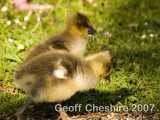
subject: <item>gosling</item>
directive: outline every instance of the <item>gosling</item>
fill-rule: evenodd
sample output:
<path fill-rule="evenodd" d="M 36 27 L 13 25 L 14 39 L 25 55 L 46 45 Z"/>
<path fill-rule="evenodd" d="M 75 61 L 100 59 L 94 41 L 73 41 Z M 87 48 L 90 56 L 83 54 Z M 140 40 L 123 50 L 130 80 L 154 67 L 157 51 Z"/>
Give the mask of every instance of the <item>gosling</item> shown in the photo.
<path fill-rule="evenodd" d="M 20 108 L 18 110 L 15 114 L 17 118 L 21 116 L 27 106 L 33 102 L 60 102 L 64 101 L 68 99 L 72 96 L 78 91 L 84 91 L 89 90 L 95 87 L 97 83 L 99 77 L 101 77 L 105 78 L 110 74 L 112 66 L 111 58 L 109 54 L 103 52 L 96 54 L 91 55 L 85 58 L 68 53 L 60 53 L 46 52 L 48 53 L 43 53 L 29 61 L 25 64 L 20 66 L 14 75 L 14 83 L 16 87 L 22 89 L 28 95 L 28 99 L 24 105 Z M 63 120 L 69 119 L 68 118 L 68 116 L 62 111 L 60 111 L 60 115 Z"/>
<path fill-rule="evenodd" d="M 82 37 L 85 35 L 89 34 L 93 35 L 96 34 L 96 31 L 91 27 L 89 19 L 85 15 L 80 13 L 73 14 L 75 15 L 70 16 L 66 22 L 65 28 L 62 32 L 57 35 L 53 36 L 41 43 L 36 46 L 29 52 L 24 61 L 28 61 L 34 57 L 44 52 L 49 51 L 65 52 L 69 52 L 74 54 L 83 55 L 84 51 L 86 47 L 86 40 Z"/>

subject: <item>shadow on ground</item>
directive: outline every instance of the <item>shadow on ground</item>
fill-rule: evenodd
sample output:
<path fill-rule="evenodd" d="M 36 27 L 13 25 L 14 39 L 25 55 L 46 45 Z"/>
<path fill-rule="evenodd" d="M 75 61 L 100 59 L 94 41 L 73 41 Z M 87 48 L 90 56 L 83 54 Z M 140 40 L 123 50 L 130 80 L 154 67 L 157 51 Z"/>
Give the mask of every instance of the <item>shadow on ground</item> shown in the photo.
<path fill-rule="evenodd" d="M 119 101 L 123 103 L 125 98 L 133 94 L 134 94 L 135 91 L 134 91 L 130 89 L 130 90 L 126 88 L 123 88 L 113 92 L 101 92 L 93 90 L 91 90 L 87 92 L 79 92 L 73 96 L 73 97 L 66 101 L 62 103 L 62 106 L 68 106 L 66 107 L 74 106 L 77 104 L 81 104 L 82 106 L 80 110 L 80 111 L 67 112 L 70 116 L 81 115 L 87 114 L 88 113 L 85 108 L 86 105 L 88 104 L 98 106 L 104 106 L 116 105 L 118 102 Z M 31 105 L 27 107 L 27 108 L 23 115 L 24 119 L 27 119 L 28 117 L 32 117 L 36 119 L 40 119 L 45 118 L 55 119 L 58 118 L 59 114 L 59 113 L 55 111 L 55 107 L 56 103 L 41 103 L 35 104 L 35 103 Z M 0 115 L 2 116 L 0 117 L 2 120 L 5 119 L 10 118 L 15 119 L 15 117 L 13 116 Z M 24 99 L 17 101 L 19 104 L 19 102 L 23 103 Z M 98 111 L 89 111 L 92 112 L 100 112 Z M 18 109 L 17 107 L 14 109 Z M 122 95 L 121 97 L 119 96 Z"/>

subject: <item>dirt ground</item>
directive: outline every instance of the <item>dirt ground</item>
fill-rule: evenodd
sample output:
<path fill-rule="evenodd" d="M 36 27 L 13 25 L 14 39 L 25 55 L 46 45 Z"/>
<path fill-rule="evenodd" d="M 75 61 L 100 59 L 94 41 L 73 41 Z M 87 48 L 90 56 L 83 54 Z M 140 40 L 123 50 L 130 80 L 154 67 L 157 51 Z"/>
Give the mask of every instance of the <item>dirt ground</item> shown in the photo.
<path fill-rule="evenodd" d="M 74 120 L 160 120 L 160 112 L 131 112 L 121 113 L 117 113 L 109 112 L 103 113 L 97 112 L 99 113 L 90 113 L 82 115 L 71 116 L 70 118 L 72 118 Z M 58 118 L 58 113 L 56 116 L 52 117 L 48 117 L 46 113 L 42 113 L 41 115 L 35 115 L 34 117 L 29 115 L 24 116 L 23 115 L 22 120 L 57 120 Z M 15 119 L 17 118 L 13 117 L 0 116 L 0 120 L 17 120 Z"/>

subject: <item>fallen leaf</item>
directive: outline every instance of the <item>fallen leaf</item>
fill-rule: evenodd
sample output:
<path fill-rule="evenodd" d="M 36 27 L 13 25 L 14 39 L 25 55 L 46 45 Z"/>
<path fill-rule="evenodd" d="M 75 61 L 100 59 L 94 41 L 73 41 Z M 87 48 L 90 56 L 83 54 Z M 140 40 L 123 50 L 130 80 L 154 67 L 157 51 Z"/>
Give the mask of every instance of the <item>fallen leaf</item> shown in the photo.
<path fill-rule="evenodd" d="M 107 35 L 107 38 L 111 38 L 112 36 L 112 34 L 111 33 Z"/>
<path fill-rule="evenodd" d="M 147 91 L 150 89 L 147 87 L 145 87 L 144 90 Z"/>
<path fill-rule="evenodd" d="M 104 28 L 98 27 L 97 30 L 97 32 L 101 32 L 105 29 Z"/>
<path fill-rule="evenodd" d="M 140 25 L 137 23 L 132 23 L 127 26 L 129 27 L 136 27 L 136 28 Z"/>

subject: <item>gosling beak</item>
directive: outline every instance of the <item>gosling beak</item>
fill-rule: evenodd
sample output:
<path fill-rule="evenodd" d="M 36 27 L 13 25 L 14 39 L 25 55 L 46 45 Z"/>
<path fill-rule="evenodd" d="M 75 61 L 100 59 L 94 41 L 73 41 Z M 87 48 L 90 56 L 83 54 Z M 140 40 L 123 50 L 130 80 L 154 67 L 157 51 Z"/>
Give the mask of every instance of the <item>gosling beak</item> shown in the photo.
<path fill-rule="evenodd" d="M 110 85 L 111 80 L 110 82 L 110 75 L 109 75 L 104 78 L 108 85 L 109 83 Z"/>
<path fill-rule="evenodd" d="M 90 25 L 88 32 L 88 34 L 93 35 L 97 33 L 96 29 L 95 31 Z"/>

